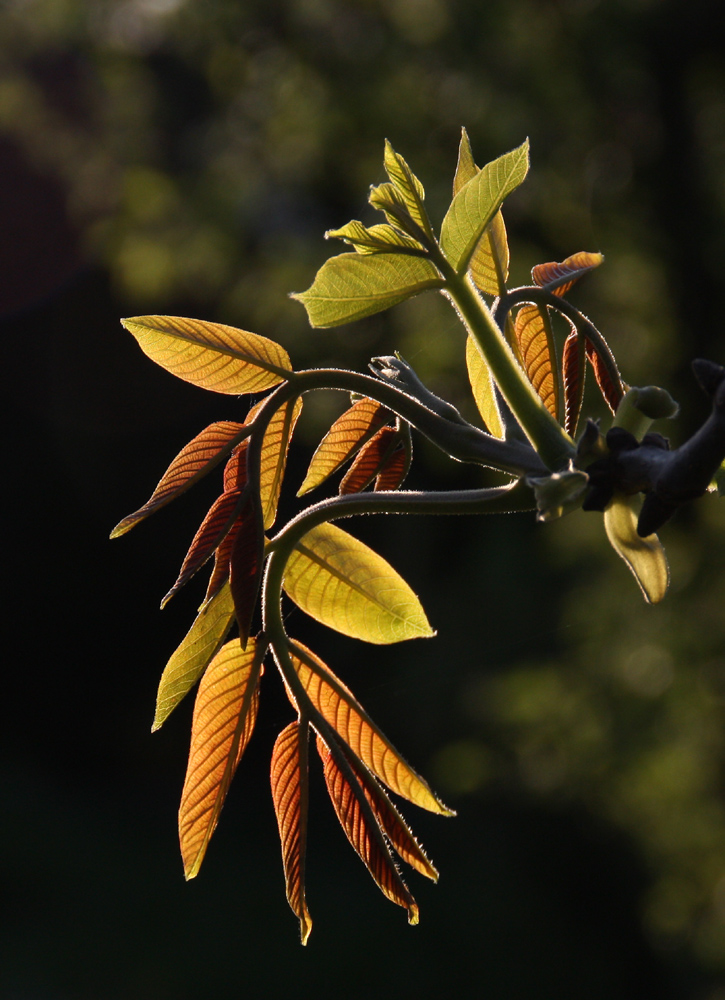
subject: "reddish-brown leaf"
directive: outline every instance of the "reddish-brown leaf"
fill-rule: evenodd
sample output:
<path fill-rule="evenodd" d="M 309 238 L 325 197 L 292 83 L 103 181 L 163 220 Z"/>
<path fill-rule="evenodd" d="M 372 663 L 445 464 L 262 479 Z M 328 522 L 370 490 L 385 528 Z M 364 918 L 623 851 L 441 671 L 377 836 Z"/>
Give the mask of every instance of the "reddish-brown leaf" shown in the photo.
<path fill-rule="evenodd" d="M 161 603 L 162 609 L 175 593 L 191 578 L 213 553 L 223 540 L 237 518 L 243 495 L 237 490 L 223 493 L 213 504 L 197 532 L 186 555 L 176 582 Z"/>
<path fill-rule="evenodd" d="M 596 344 L 587 337 L 586 344 L 586 356 L 592 367 L 597 384 L 612 413 L 615 413 L 624 395 L 624 387 L 614 357 L 603 339 L 601 344 Z"/>
<path fill-rule="evenodd" d="M 375 491 L 398 490 L 408 474 L 411 462 L 411 450 L 400 444 L 390 455 L 385 463 L 383 468 L 376 478 L 374 486 Z"/>
<path fill-rule="evenodd" d="M 418 906 L 398 870 L 373 809 L 353 769 L 344 768 L 345 759 L 341 758 L 339 764 L 326 744 L 318 737 L 317 747 L 324 764 L 324 774 L 329 794 L 339 820 L 351 844 L 358 854 L 382 892 L 393 902 L 407 909 L 409 923 L 418 924 Z"/>
<path fill-rule="evenodd" d="M 543 287 L 557 295 L 562 296 L 568 291 L 579 278 L 601 264 L 604 259 L 603 254 L 580 251 L 559 263 L 553 262 L 537 265 L 532 270 L 532 279 L 536 285 Z"/>
<path fill-rule="evenodd" d="M 306 944 L 312 927 L 312 921 L 305 901 L 305 863 L 308 805 L 308 728 L 306 724 L 301 727 L 298 722 L 292 722 L 280 733 L 274 745 L 271 764 L 271 786 L 281 845 L 288 903 L 299 920 L 302 944 Z"/>
<path fill-rule="evenodd" d="M 334 729 L 355 755 L 391 790 L 419 806 L 435 813 L 446 815 L 454 815 L 436 796 L 425 781 L 409 766 L 364 710 L 347 687 L 309 649 L 296 642 L 290 649 L 292 663 L 311 703 Z"/>
<path fill-rule="evenodd" d="M 523 365 L 530 382 L 550 413 L 558 419 L 559 409 L 559 388 L 557 375 L 555 369 L 555 353 L 553 337 L 548 312 L 533 304 L 522 306 L 517 312 L 514 323 L 514 331 Z"/>
<path fill-rule="evenodd" d="M 241 642 L 245 647 L 248 639 L 261 582 L 264 562 L 264 532 L 259 509 L 250 493 L 247 495 L 238 519 L 238 526 L 230 553 L 230 581 Z"/>
<path fill-rule="evenodd" d="M 234 449 L 225 466 L 223 488 L 226 493 L 232 490 L 242 490 L 246 484 L 247 478 L 247 470 L 246 466 L 249 441 L 247 439 Z"/>
<path fill-rule="evenodd" d="M 399 438 L 399 433 L 396 428 L 387 426 L 381 428 L 359 451 L 350 468 L 340 483 L 339 492 L 342 495 L 360 492 L 374 480 L 385 468 Z"/>
<path fill-rule="evenodd" d="M 174 459 L 161 479 L 149 500 L 139 509 L 126 517 L 116 526 L 111 534 L 112 538 L 118 537 L 128 531 L 140 521 L 167 504 L 189 488 L 217 465 L 232 448 L 234 439 L 243 431 L 244 425 L 236 422 L 228 421 L 219 421 L 210 425 L 188 443 Z"/>
<path fill-rule="evenodd" d="M 179 835 L 186 879 L 194 878 L 199 870 L 210 839 L 216 826 L 231 781 L 252 733 L 258 708 L 258 686 L 264 649 L 251 640 L 246 651 L 242 650 L 237 639 L 225 644 L 214 658 L 201 679 L 194 710 L 189 758 L 179 812 Z"/>
<path fill-rule="evenodd" d="M 373 400 L 365 398 L 358 401 L 336 420 L 321 442 L 314 454 L 304 481 L 298 493 L 298 497 L 321 484 L 356 453 L 390 417 L 389 411 Z"/>
<path fill-rule="evenodd" d="M 566 339 L 563 347 L 562 364 L 565 412 L 565 431 L 572 436 L 575 434 L 583 400 L 584 382 L 585 373 L 584 368 L 584 338 L 574 328 Z"/>
<path fill-rule="evenodd" d="M 378 823 L 399 857 L 420 873 L 434 881 L 438 880 L 438 873 L 415 838 L 406 822 L 386 793 L 379 782 L 361 762 L 341 745 L 347 761 L 359 782 Z"/>

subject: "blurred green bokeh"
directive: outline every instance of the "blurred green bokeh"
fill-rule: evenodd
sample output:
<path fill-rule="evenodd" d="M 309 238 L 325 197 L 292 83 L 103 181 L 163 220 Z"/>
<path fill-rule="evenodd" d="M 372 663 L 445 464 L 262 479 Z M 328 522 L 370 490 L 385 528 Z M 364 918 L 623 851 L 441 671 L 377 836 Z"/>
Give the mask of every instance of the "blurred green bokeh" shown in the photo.
<path fill-rule="evenodd" d="M 124 314 L 180 313 L 228 322 L 281 341 L 298 367 L 326 364 L 363 368 L 372 354 L 399 349 L 428 384 L 471 413 L 463 357 L 464 335 L 447 304 L 430 295 L 341 330 L 310 332 L 303 310 L 286 296 L 307 287 L 325 257 L 343 248 L 323 241 L 324 232 L 357 217 L 371 222 L 366 187 L 382 180 L 382 139 L 387 136 L 424 182 L 433 219 L 440 220 L 449 200 L 460 126 L 467 126 L 479 164 L 531 138 L 532 174 L 506 205 L 514 284 L 527 282 L 530 266 L 584 249 L 603 251 L 607 263 L 570 295 L 607 335 L 628 384 L 664 384 L 683 405 L 674 444 L 705 418 L 707 403 L 693 384 L 688 362 L 698 355 L 725 362 L 719 298 L 725 259 L 725 51 L 716 2 L 655 0 L 190 0 L 5 0 L 0 9 L 0 155 L 32 183 L 53 183 L 64 220 L 55 246 L 38 216 L 5 185 L 3 256 L 8 280 L 0 306 L 7 316 L 25 316 L 80 272 L 109 276 L 105 300 Z M 715 988 L 725 966 L 725 509 L 708 497 L 661 532 L 672 563 L 672 590 L 663 604 L 651 609 L 606 543 L 600 517 L 578 513 L 552 525 L 536 526 L 517 518 L 455 528 L 374 524 L 366 533 L 423 593 L 440 636 L 430 647 L 396 651 L 394 683 L 389 726 L 405 752 L 410 741 L 438 786 L 460 809 L 521 809 L 579 816 L 622 839 L 642 875 L 636 919 L 664 974 L 682 976 L 671 996 L 723 997 Z M 71 472 L 93 479 L 83 447 L 89 422 L 104 419 L 99 399 L 117 379 L 77 347 L 79 398 L 59 404 L 51 433 Z M 416 484 L 461 485 L 478 481 L 421 448 Z M 131 399 L 97 439 L 140 441 Z M 365 703 L 365 651 L 351 654 L 348 680 Z M 324 403 L 301 437 L 311 444 L 331 411 Z M 153 484 L 133 470 L 123 473 L 137 497 Z M 582 996 L 566 981 L 539 996 Z M 167 408 L 164 433 L 187 426 Z M 588 996 L 614 996 L 583 980 Z M 113 483 L 110 465 L 95 473 Z M 504 984 L 496 996 L 518 995 Z"/>

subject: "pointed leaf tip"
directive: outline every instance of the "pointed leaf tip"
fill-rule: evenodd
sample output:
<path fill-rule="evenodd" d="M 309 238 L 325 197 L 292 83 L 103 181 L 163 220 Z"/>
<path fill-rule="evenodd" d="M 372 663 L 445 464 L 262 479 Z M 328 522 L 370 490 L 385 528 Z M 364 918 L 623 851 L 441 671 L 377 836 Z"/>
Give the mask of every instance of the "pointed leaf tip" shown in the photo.
<path fill-rule="evenodd" d="M 172 374 L 202 388 L 234 395 L 261 391 L 285 381 L 292 370 L 289 355 L 281 346 L 265 337 L 223 324 L 182 317 L 149 315 L 123 319 L 122 324 L 136 339 L 145 354 Z"/>

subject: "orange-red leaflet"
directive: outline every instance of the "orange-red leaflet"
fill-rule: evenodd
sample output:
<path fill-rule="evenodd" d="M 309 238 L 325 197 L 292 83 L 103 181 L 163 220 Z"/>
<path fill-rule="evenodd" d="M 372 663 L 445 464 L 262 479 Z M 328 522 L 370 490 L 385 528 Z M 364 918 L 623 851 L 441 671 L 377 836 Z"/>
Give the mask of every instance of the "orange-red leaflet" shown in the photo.
<path fill-rule="evenodd" d="M 339 491 L 341 495 L 356 493 L 365 489 L 387 466 L 396 445 L 401 438 L 397 428 L 387 426 L 380 429 L 359 451 L 352 464 L 340 483 Z"/>
<path fill-rule="evenodd" d="M 244 651 L 237 639 L 225 644 L 210 664 L 201 680 L 194 709 L 189 757 L 179 812 L 179 834 L 186 879 L 196 877 L 217 822 L 231 781 L 252 733 L 258 709 L 258 686 L 265 646 L 258 646 L 252 638 Z"/>
<path fill-rule="evenodd" d="M 393 902 L 407 909 L 409 923 L 417 925 L 419 917 L 418 906 L 399 872 L 381 829 L 379 821 L 354 772 L 350 770 L 349 777 L 338 763 L 327 745 L 318 737 L 317 746 L 324 765 L 324 774 L 329 794 L 339 820 L 350 842 L 362 860 L 381 891 Z"/>
<path fill-rule="evenodd" d="M 596 253 L 581 251 L 567 257 L 562 263 L 553 262 L 536 265 L 532 270 L 532 278 L 535 284 L 548 290 L 559 296 L 563 296 L 580 277 L 597 267 L 603 262 L 604 258 L 601 253 Z"/>
<path fill-rule="evenodd" d="M 522 361 L 529 380 L 546 407 L 553 416 L 558 418 L 559 404 L 559 387 L 554 365 L 555 353 L 550 321 L 546 310 L 533 304 L 522 306 L 515 315 L 514 329 Z"/>
<path fill-rule="evenodd" d="M 312 927 L 312 922 L 305 900 L 305 862 L 308 816 L 308 727 L 306 723 L 302 726 L 296 721 L 287 726 L 278 736 L 273 749 L 270 775 L 273 801 L 279 830 L 288 902 L 299 920 L 302 945 L 306 944 Z"/>
<path fill-rule="evenodd" d="M 116 526 L 111 534 L 112 538 L 119 537 L 154 512 L 169 503 L 203 477 L 220 462 L 231 449 L 234 441 L 244 429 L 244 424 L 230 421 L 220 421 L 211 424 L 196 436 L 178 453 L 162 477 L 149 500 L 139 509 L 126 517 Z"/>
<path fill-rule="evenodd" d="M 183 563 L 177 580 L 162 600 L 161 607 L 165 606 L 171 598 L 198 570 L 211 556 L 233 525 L 239 513 L 243 500 L 243 493 L 238 490 L 222 493 L 213 504 L 193 539 Z"/>
<path fill-rule="evenodd" d="M 303 495 L 321 484 L 355 454 L 358 449 L 390 418 L 390 412 L 374 400 L 367 398 L 363 398 L 355 403 L 336 420 L 320 443 L 312 458 L 304 481 L 297 495 Z"/>
<path fill-rule="evenodd" d="M 389 789 L 421 807 L 440 815 L 455 815 L 433 792 L 429 786 L 406 762 L 367 714 L 351 692 L 318 657 L 300 643 L 293 643 L 290 648 L 290 658 L 304 689 L 312 704 L 353 752 Z"/>

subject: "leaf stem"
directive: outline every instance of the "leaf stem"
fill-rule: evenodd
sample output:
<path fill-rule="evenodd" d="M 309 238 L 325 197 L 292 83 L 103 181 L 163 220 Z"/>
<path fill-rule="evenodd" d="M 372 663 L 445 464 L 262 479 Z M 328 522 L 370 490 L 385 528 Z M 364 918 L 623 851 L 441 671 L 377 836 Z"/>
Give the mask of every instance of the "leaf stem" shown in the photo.
<path fill-rule="evenodd" d="M 541 401 L 517 361 L 499 326 L 468 275 L 458 275 L 441 253 L 432 254 L 432 259 L 445 279 L 444 293 L 451 299 L 470 334 L 476 341 L 504 398 L 540 457 L 549 469 L 556 470 L 566 466 L 575 453 L 574 443 Z"/>

